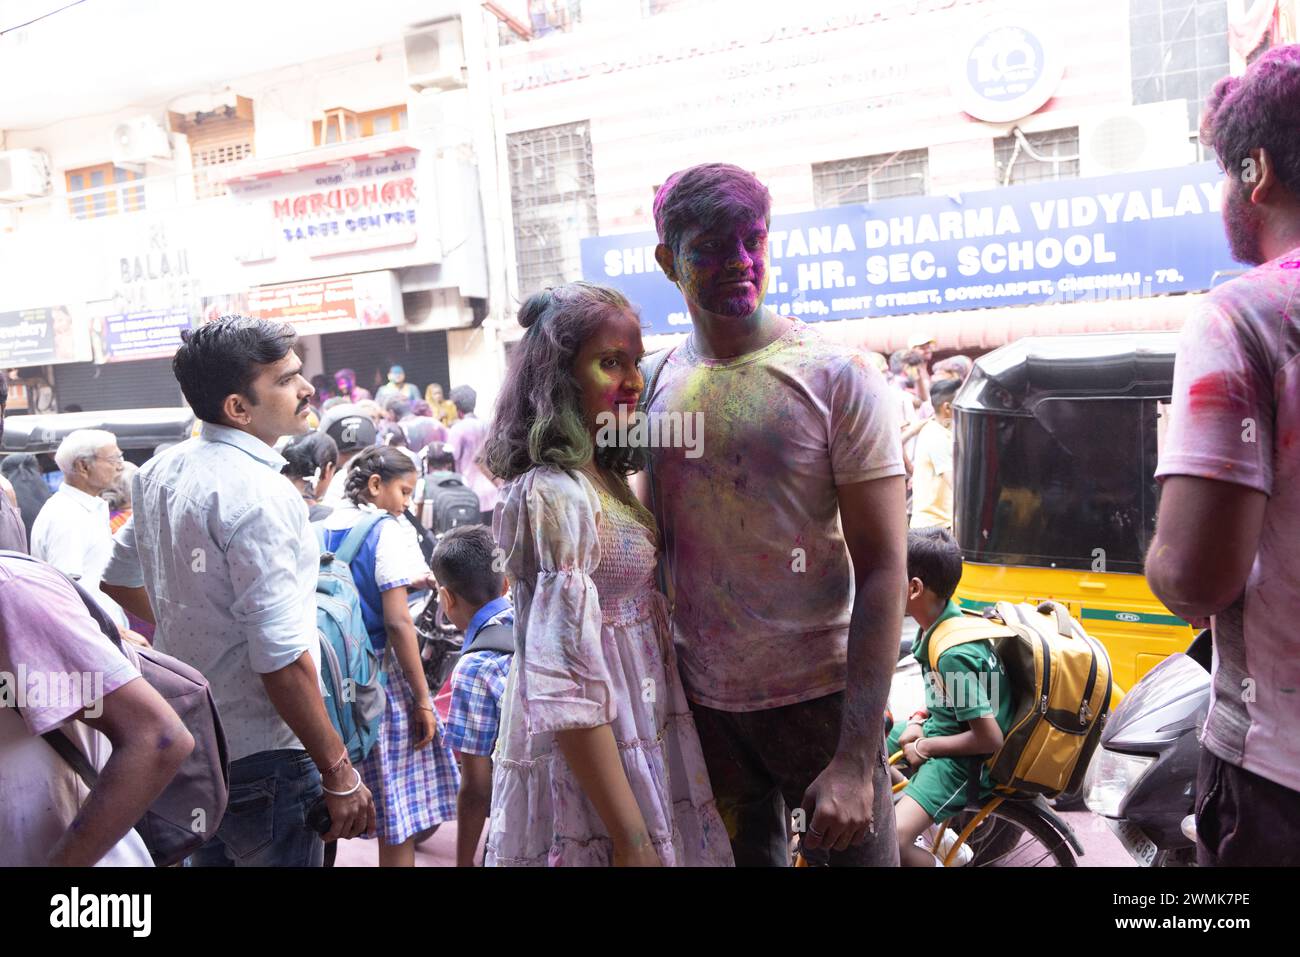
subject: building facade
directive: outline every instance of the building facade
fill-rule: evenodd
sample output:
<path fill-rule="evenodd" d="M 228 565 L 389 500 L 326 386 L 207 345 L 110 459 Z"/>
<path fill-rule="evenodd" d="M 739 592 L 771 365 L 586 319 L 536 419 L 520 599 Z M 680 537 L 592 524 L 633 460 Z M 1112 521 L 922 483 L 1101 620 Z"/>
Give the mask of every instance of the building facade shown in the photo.
<path fill-rule="evenodd" d="M 1177 327 L 1194 297 L 1231 268 L 1218 219 L 1216 176 L 1195 137 L 1200 104 L 1215 82 L 1273 43 L 1294 41 L 1295 5 L 1285 0 L 1251 6 L 1227 0 L 1066 0 L 1046 6 L 999 0 L 883 0 L 879 3 L 704 0 L 587 0 L 533 5 L 548 29 L 530 41 L 505 44 L 500 53 L 517 283 L 521 295 L 550 283 L 582 277 L 619 286 L 640 303 L 651 330 L 667 334 L 688 323 L 675 293 L 653 264 L 653 193 L 671 172 L 702 161 L 732 162 L 756 173 L 773 194 L 773 238 L 807 245 L 810 235 L 849 236 L 831 275 L 793 254 L 781 266 L 790 294 L 774 278 L 768 300 L 823 323 L 826 331 L 853 344 L 890 352 L 922 328 L 948 350 L 981 351 L 1026 334 Z M 1123 249 L 1098 295 L 1062 266 L 1050 274 L 1052 293 L 966 303 L 939 283 L 930 292 L 958 298 L 942 311 L 925 307 L 925 290 L 873 277 L 868 257 L 873 215 L 882 223 L 913 217 L 965 214 L 982 203 L 990 215 L 1016 205 L 1026 241 L 1052 235 L 1029 221 L 1027 201 L 1097 204 L 1075 180 L 1098 184 L 1095 191 L 1142 191 L 1152 221 L 1169 208 L 1195 229 L 1159 222 L 1150 234 L 1126 207 L 1085 235 L 1111 244 L 1100 263 L 1126 240 L 1138 265 L 1126 266 Z M 1165 262 L 1142 258 L 1141 247 L 1184 232 L 1199 238 Z M 891 255 L 926 247 L 890 234 L 872 248 L 892 274 Z M 844 309 L 830 309 L 820 283 L 838 282 Z M 1009 273 L 970 281 L 997 283 Z"/>
<path fill-rule="evenodd" d="M 277 57 L 274 39 L 226 27 L 226 40 L 261 45 L 264 56 L 228 58 L 265 68 L 218 77 L 170 61 L 159 65 L 157 80 L 134 79 L 129 104 L 91 93 L 97 63 L 83 65 L 90 112 L 35 85 L 24 116 L 0 112 L 0 368 L 13 368 L 19 409 L 51 391 L 58 407 L 106 408 L 176 405 L 183 401 L 168 366 L 183 329 L 233 311 L 286 320 L 298 327 L 307 375 L 351 367 L 372 392 L 393 362 L 403 365 L 414 384 L 473 385 L 490 398 L 500 378 L 501 351 L 485 318 L 505 294 L 499 224 L 493 223 L 496 165 L 492 112 L 480 103 L 488 40 L 495 46 L 497 19 L 476 3 L 397 3 L 363 24 L 351 49 L 345 34 L 294 39 Z M 113 44 L 151 28 L 157 43 L 175 44 L 180 37 L 150 21 L 157 9 L 112 2 L 73 9 L 0 40 L 11 46 L 10 74 L 25 60 L 33 71 L 61 45 L 99 29 Z M 300 6 L 297 16 L 355 11 L 355 7 L 331 1 Z"/>
<path fill-rule="evenodd" d="M 397 361 L 416 384 L 474 385 L 486 412 L 506 372 L 519 301 L 544 286 L 583 277 L 623 287 L 643 309 L 652 347 L 688 326 L 679 298 L 654 265 L 651 202 L 665 176 L 699 161 L 729 161 L 756 172 L 774 195 L 772 302 L 851 344 L 891 352 L 922 330 L 946 349 L 978 352 L 1026 334 L 1179 326 L 1194 297 L 1231 270 L 1219 225 L 1214 172 L 1194 133 L 1201 102 L 1220 76 L 1240 70 L 1270 44 L 1294 42 L 1297 0 L 1061 0 L 1047 7 L 1010 0 L 816 0 L 796 5 L 777 0 L 393 0 L 361 15 L 342 0 L 268 6 L 231 0 L 189 62 L 175 39 L 192 31 L 194 4 L 105 2 L 75 7 L 0 38 L 0 83 L 29 92 L 0 106 L 0 369 L 11 369 L 11 405 L 102 408 L 179 403 L 167 365 L 183 328 L 235 309 L 296 323 L 309 375 L 351 366 L 369 388 Z M 60 63 L 83 63 L 78 88 Z M 160 60 L 137 69 L 132 55 Z"/>

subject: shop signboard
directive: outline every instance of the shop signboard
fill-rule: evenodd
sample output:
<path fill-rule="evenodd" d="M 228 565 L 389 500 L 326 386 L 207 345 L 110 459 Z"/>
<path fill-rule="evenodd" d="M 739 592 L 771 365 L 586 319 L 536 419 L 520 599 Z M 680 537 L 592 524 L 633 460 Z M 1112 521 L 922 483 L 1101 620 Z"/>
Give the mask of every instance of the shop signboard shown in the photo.
<path fill-rule="evenodd" d="M 204 322 L 225 314 L 238 313 L 292 324 L 301 336 L 400 325 L 405 321 L 399 284 L 395 273 L 386 270 L 374 272 L 255 287 L 248 292 L 205 299 Z"/>
<path fill-rule="evenodd" d="M 0 369 L 89 361 L 91 357 L 87 324 L 74 307 L 61 305 L 0 312 Z"/>

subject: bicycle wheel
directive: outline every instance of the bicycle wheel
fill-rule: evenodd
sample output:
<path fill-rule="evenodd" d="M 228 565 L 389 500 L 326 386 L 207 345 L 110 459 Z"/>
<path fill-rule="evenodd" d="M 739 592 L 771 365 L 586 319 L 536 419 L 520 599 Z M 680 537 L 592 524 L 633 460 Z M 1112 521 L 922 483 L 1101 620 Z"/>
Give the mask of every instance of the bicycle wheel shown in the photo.
<path fill-rule="evenodd" d="M 1003 801 L 973 832 L 966 843 L 975 854 L 968 867 L 1076 867 L 1077 863 L 1072 848 L 1066 839 L 1030 805 Z M 975 811 L 964 811 L 949 822 L 949 828 L 959 834 L 974 816 Z"/>

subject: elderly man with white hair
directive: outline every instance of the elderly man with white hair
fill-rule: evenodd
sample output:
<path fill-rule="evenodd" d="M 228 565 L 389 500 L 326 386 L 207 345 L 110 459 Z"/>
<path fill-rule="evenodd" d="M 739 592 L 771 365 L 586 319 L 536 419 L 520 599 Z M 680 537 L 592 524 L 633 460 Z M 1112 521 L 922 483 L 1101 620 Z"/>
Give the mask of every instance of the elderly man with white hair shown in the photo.
<path fill-rule="evenodd" d="M 53 457 L 65 478 L 59 490 L 44 504 L 31 527 L 31 554 L 77 580 L 118 624 L 125 628 L 128 620 L 119 605 L 100 591 L 100 579 L 112 553 L 113 546 L 108 503 L 99 495 L 113 484 L 123 468 L 124 459 L 112 433 L 100 430 L 77 430 L 66 436 Z"/>

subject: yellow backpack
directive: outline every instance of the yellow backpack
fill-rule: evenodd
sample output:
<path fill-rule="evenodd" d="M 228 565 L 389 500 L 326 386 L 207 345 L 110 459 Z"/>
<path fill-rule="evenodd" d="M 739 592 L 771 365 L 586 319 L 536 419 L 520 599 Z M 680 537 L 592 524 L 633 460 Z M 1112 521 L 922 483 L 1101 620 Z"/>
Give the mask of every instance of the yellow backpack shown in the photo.
<path fill-rule="evenodd" d="M 1111 664 L 1106 650 L 1057 603 L 1046 601 L 1039 605 L 998 602 L 988 618 L 970 613 L 938 624 L 928 646 L 930 669 L 937 672 L 939 656 L 955 646 L 988 639 L 1004 664 L 1016 700 L 1014 719 L 1001 748 L 987 760 L 990 776 L 999 791 L 1040 793 L 1050 797 L 1078 789 L 1101 734 L 1112 694 Z"/>

